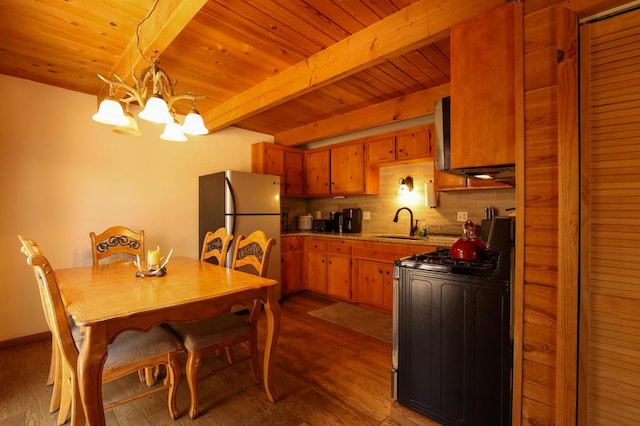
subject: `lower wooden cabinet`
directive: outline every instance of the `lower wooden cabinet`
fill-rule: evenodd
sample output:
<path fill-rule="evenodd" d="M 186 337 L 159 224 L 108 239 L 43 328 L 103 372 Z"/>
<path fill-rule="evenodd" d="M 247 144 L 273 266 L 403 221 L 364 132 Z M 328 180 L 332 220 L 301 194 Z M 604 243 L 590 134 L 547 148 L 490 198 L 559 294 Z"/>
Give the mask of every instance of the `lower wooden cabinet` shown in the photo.
<path fill-rule="evenodd" d="M 306 237 L 304 243 L 304 254 L 305 260 L 304 264 L 305 288 L 310 291 L 335 298 L 350 301 L 352 292 L 351 287 L 351 244 L 344 240 L 333 240 L 318 238 Z"/>
<path fill-rule="evenodd" d="M 387 311 L 392 311 L 392 283 L 393 263 L 361 259 L 357 261 L 359 266 L 358 282 L 359 286 L 358 302 L 373 307 Z"/>
<path fill-rule="evenodd" d="M 375 242 L 362 242 L 354 248 L 352 256 L 353 261 L 352 288 L 354 296 L 351 301 L 383 311 L 391 312 L 393 301 L 392 297 L 393 283 L 393 263 L 396 259 L 418 253 L 434 251 L 436 246 Z"/>
<path fill-rule="evenodd" d="M 320 294 L 326 295 L 327 291 L 327 283 L 326 252 L 327 242 L 321 239 L 305 237 L 304 242 L 304 275 L 305 279 L 304 284 L 304 288 Z"/>
<path fill-rule="evenodd" d="M 424 245 L 345 240 L 316 237 L 302 237 L 304 250 L 303 257 L 303 289 L 334 298 L 360 304 L 386 312 L 392 312 L 393 260 L 416 253 L 434 251 L 436 246 Z M 289 272 L 283 269 L 283 281 Z"/>
<path fill-rule="evenodd" d="M 302 265 L 303 253 L 302 237 L 282 237 L 281 242 L 281 292 L 283 296 L 299 291 L 303 289 Z"/>
<path fill-rule="evenodd" d="M 352 267 L 351 250 L 351 244 L 343 242 L 331 242 L 327 244 L 327 295 L 336 298 L 344 300 L 351 301 L 352 297 L 351 278 Z"/>

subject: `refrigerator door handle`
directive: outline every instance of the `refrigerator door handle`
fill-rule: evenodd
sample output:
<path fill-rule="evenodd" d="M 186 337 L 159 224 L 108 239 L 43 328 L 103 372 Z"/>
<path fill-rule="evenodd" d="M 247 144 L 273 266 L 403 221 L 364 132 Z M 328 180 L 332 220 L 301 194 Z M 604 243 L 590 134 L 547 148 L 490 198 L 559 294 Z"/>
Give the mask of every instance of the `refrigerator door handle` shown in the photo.
<path fill-rule="evenodd" d="M 235 234 L 235 228 L 236 218 L 235 214 L 236 208 L 235 196 L 232 185 L 231 184 L 228 178 L 229 177 L 225 177 L 225 182 L 229 190 L 230 195 L 231 199 L 232 209 L 230 213 L 231 213 L 232 217 L 232 224 L 230 234 Z"/>

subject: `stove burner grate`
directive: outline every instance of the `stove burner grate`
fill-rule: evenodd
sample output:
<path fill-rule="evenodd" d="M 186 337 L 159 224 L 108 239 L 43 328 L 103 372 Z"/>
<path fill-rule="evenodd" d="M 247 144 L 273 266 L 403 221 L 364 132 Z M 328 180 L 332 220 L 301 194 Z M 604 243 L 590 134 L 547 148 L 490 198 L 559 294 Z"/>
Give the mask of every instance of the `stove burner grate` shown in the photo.
<path fill-rule="evenodd" d="M 442 249 L 433 252 L 418 254 L 400 260 L 400 265 L 403 266 L 432 271 L 445 272 L 462 275 L 489 276 L 495 271 L 498 264 L 499 256 L 498 252 L 486 250 L 484 260 L 472 261 L 455 259 L 451 258 L 449 249 Z"/>

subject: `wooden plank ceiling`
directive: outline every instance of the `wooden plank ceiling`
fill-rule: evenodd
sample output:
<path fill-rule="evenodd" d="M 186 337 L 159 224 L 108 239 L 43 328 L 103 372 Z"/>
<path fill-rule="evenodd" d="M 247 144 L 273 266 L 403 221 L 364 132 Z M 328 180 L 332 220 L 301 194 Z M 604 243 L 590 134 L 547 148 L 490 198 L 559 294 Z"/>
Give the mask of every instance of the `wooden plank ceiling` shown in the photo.
<path fill-rule="evenodd" d="M 231 125 L 276 136 L 276 142 L 293 145 L 430 113 L 433 98 L 447 94 L 449 78 L 449 48 L 448 29 L 451 25 L 501 4 L 504 0 L 440 0 L 197 0 L 41 0 L 37 1 L 1 0 L 0 5 L 0 73 L 93 95 L 104 96 L 106 88 L 95 74 L 110 76 L 116 73 L 130 82 L 132 72 L 140 73 L 154 49 L 160 51 L 161 67 L 177 82 L 176 91 L 203 95 L 196 105 L 211 130 L 218 130 Z M 191 108 L 188 101 L 176 104 L 177 113 L 185 114 Z"/>

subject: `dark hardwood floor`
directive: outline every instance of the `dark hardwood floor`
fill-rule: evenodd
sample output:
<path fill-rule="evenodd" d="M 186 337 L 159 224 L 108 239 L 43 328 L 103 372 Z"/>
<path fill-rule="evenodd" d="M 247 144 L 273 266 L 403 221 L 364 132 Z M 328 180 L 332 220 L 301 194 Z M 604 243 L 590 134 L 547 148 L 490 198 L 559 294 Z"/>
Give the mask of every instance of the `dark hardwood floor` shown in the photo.
<path fill-rule="evenodd" d="M 429 419 L 394 403 L 390 396 L 390 370 L 391 344 L 327 322 L 306 313 L 334 302 L 306 292 L 290 296 L 282 301 L 282 324 L 273 374 L 275 389 L 280 399 L 274 404 L 267 400 L 261 386 L 254 383 L 247 361 L 237 364 L 201 382 L 200 389 L 200 417 L 193 422 L 188 416 L 189 392 L 184 376 L 180 384 L 178 403 L 183 415 L 175 421 L 170 419 L 166 404 L 166 392 L 161 392 L 106 411 L 107 425 L 343 425 L 438 425 Z M 43 340 L 0 350 L 0 425 L 54 425 L 58 413 L 48 413 L 51 387 L 45 385 L 50 355 L 50 340 Z M 104 386 L 104 398 L 105 402 L 138 392 L 145 387 L 135 374 Z M 222 360 L 211 356 L 205 360 L 204 370 L 222 364 Z M 265 320 L 262 315 L 260 325 L 262 338 Z"/>

